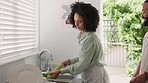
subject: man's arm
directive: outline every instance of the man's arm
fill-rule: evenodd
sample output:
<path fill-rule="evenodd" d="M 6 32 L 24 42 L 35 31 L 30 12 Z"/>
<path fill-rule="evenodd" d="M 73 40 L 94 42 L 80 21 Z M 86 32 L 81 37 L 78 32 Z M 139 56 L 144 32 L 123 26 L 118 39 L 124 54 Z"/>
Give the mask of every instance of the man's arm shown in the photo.
<path fill-rule="evenodd" d="M 137 77 L 135 76 L 139 75 L 141 64 L 141 60 L 140 60 L 137 67 L 135 74 L 134 73 L 133 77 Z"/>

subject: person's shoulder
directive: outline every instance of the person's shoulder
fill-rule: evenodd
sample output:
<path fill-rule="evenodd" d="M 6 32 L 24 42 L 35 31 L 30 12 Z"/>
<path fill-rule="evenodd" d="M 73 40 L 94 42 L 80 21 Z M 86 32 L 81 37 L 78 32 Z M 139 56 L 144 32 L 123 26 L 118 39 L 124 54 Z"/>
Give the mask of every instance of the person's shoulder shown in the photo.
<path fill-rule="evenodd" d="M 86 41 L 91 42 L 93 42 L 95 39 L 95 35 L 96 37 L 95 32 L 86 32 Z"/>
<path fill-rule="evenodd" d="M 94 38 L 95 36 L 95 32 L 86 32 L 87 38 Z"/>

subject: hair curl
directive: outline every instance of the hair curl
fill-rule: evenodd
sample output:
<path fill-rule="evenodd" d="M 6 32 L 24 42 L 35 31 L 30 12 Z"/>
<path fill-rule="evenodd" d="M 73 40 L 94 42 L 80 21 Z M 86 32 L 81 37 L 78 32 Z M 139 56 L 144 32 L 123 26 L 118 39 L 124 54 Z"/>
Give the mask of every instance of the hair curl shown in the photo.
<path fill-rule="evenodd" d="M 84 25 L 85 29 L 86 32 L 93 31 L 95 32 L 99 24 L 100 16 L 99 18 L 98 10 L 90 4 L 87 4 L 83 2 L 76 2 L 72 4 L 71 3 L 71 8 L 70 19 L 69 17 L 70 22 L 73 26 L 73 28 L 77 27 L 75 25 L 74 18 L 74 14 L 77 13 L 82 17 L 84 21 Z"/>

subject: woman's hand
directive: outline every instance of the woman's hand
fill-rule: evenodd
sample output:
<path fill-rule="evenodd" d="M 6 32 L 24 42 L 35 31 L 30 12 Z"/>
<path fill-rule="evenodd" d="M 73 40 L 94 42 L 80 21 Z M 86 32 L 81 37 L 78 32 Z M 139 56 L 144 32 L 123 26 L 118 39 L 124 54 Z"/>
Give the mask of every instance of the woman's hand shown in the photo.
<path fill-rule="evenodd" d="M 57 71 L 52 71 L 47 73 L 52 76 L 51 79 L 56 79 L 59 75 L 61 72 L 60 70 L 55 70 Z"/>
<path fill-rule="evenodd" d="M 61 61 L 61 66 L 62 64 L 65 68 L 67 65 L 70 65 L 70 60 L 68 60 L 70 59 L 66 60 L 62 62 Z"/>
<path fill-rule="evenodd" d="M 147 80 L 144 73 L 142 74 L 141 74 L 133 78 L 130 82 L 131 83 L 146 83 Z"/>

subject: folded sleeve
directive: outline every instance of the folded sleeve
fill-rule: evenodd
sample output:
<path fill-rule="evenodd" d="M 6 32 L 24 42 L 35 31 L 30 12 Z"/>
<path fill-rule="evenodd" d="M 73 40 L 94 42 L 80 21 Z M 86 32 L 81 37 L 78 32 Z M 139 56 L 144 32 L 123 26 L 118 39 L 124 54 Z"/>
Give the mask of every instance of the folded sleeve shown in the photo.
<path fill-rule="evenodd" d="M 79 58 L 77 57 L 75 58 L 69 59 L 71 64 L 73 64 L 79 61 Z"/>

